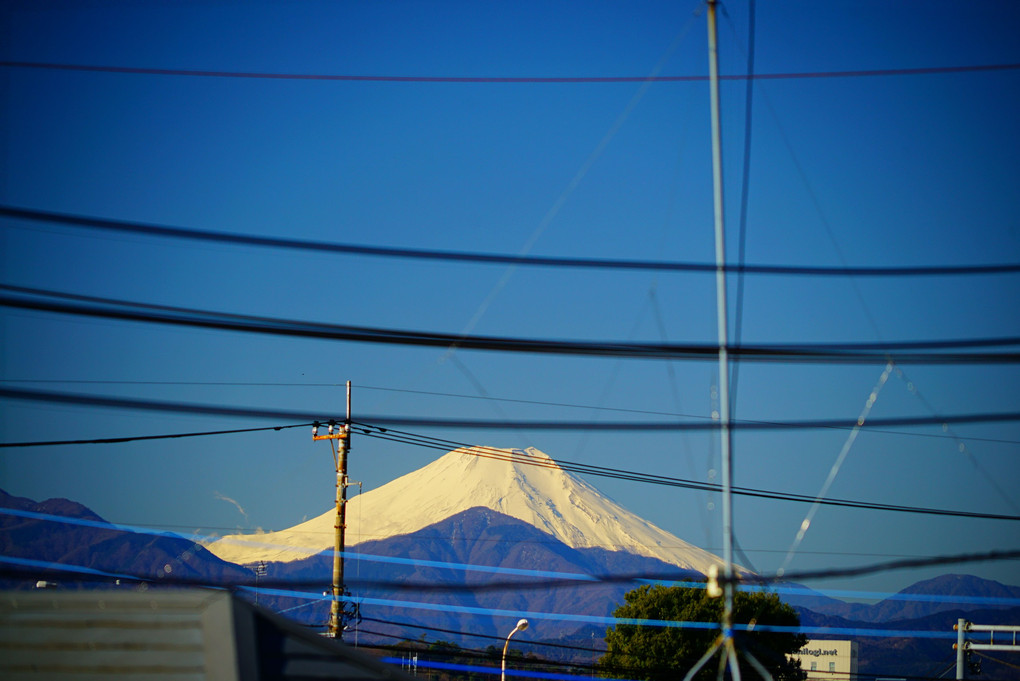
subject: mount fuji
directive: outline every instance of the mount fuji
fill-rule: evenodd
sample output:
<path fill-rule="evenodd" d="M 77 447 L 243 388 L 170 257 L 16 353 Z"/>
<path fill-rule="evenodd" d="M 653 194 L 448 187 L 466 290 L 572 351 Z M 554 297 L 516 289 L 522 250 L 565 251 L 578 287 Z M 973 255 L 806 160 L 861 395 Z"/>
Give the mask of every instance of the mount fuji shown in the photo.
<path fill-rule="evenodd" d="M 687 570 L 706 574 L 712 565 L 722 566 L 722 559 L 661 529 L 620 506 L 591 485 L 563 470 L 550 456 L 536 449 L 497 449 L 482 446 L 453 450 L 423 468 L 348 500 L 346 542 L 350 546 L 415 533 L 465 511 L 480 507 L 517 519 L 572 548 L 620 551 L 661 561 Z M 206 544 L 207 549 L 225 561 L 240 564 L 298 561 L 332 549 L 334 541 L 335 508 L 321 515 L 285 530 L 256 534 L 228 535 Z"/>
<path fill-rule="evenodd" d="M 641 578 L 694 581 L 696 574 L 654 558 L 601 548 L 572 548 L 535 525 L 485 507 L 473 507 L 411 532 L 362 542 L 350 556 L 345 582 L 359 615 L 346 639 L 372 644 L 434 637 L 439 650 L 448 640 L 462 647 L 479 648 L 478 636 L 500 641 L 524 612 L 536 625 L 516 645 L 532 641 L 558 644 L 540 651 L 543 657 L 587 665 L 598 655 L 594 642 L 603 640 L 606 618 Z M 318 596 L 330 583 L 331 557 L 327 551 L 302 559 L 266 564 L 260 593 L 257 573 L 220 559 L 183 536 L 110 524 L 85 506 L 62 498 L 39 502 L 0 493 L 0 587 L 15 590 L 36 589 L 41 579 L 58 589 L 145 589 L 194 583 L 238 589 L 264 606 L 307 626 L 321 628 L 328 617 L 329 603 Z M 924 676 L 945 663 L 945 640 L 910 632 L 947 632 L 961 616 L 984 624 L 1007 625 L 1020 621 L 1020 588 L 965 575 L 945 575 L 916 584 L 876 605 L 849 604 L 820 594 L 805 593 L 785 599 L 799 611 L 802 625 L 844 631 L 873 629 L 877 623 L 904 636 L 859 636 L 862 675 Z M 429 523 L 431 515 L 413 524 Z M 465 477 L 458 484 L 475 484 Z M 620 579 L 585 579 L 590 576 Z"/>

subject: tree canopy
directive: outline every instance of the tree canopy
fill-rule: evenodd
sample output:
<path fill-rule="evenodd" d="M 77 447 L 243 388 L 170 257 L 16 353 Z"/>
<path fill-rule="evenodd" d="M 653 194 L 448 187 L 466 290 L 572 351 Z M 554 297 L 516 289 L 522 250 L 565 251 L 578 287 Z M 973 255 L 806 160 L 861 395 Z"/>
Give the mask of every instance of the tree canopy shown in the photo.
<path fill-rule="evenodd" d="M 710 648 L 720 634 L 719 627 L 705 628 L 619 624 L 606 631 L 607 653 L 598 661 L 603 675 L 660 681 L 681 679 Z M 706 589 L 644 585 L 625 594 L 625 603 L 615 610 L 614 617 L 697 623 L 720 623 L 723 606 L 722 598 L 709 598 Z M 807 641 L 803 634 L 753 630 L 735 632 L 734 637 L 739 649 L 748 650 L 766 667 L 777 681 L 799 681 L 805 677 L 796 661 L 790 661 L 786 656 L 799 651 Z M 794 628 L 799 625 L 799 617 L 794 609 L 774 594 L 737 592 L 734 596 L 733 624 L 776 625 Z M 756 679 L 758 675 L 738 652 L 742 679 Z M 711 662 L 702 669 L 696 679 L 714 679 L 719 665 Z"/>

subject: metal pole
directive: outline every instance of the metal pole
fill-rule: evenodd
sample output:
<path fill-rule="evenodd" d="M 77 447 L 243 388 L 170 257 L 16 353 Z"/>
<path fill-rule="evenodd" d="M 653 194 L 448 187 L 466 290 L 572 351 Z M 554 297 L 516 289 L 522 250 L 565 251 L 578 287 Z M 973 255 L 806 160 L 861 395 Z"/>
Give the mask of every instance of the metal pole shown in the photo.
<path fill-rule="evenodd" d="M 959 618 L 956 626 L 957 634 L 957 642 L 955 646 L 957 654 L 956 673 L 956 679 L 960 680 L 965 679 L 966 668 L 965 657 L 966 642 L 965 637 L 965 632 L 967 628 L 967 623 L 965 619 Z"/>
<path fill-rule="evenodd" d="M 724 225 L 721 137 L 716 11 L 716 0 L 708 0 L 707 13 L 709 48 L 709 66 L 711 101 L 712 143 L 715 232 L 718 337 L 719 349 L 719 376 L 722 494 L 722 515 L 725 570 L 724 591 L 723 636 L 728 639 L 732 634 L 733 588 L 733 558 L 731 440 L 727 340 L 728 342 Z"/>
<path fill-rule="evenodd" d="M 505 681 L 506 669 L 506 657 L 510 640 L 510 639 L 517 631 L 521 631 L 527 628 L 529 624 L 526 619 L 520 619 L 515 627 L 507 636 L 502 655 L 501 670 L 501 681 Z"/>

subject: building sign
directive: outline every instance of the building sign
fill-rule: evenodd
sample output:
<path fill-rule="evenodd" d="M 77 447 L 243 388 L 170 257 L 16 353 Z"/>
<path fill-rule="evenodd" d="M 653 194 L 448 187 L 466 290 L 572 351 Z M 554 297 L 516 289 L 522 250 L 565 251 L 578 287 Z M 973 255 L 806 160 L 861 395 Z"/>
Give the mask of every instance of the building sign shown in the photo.
<path fill-rule="evenodd" d="M 790 658 L 800 661 L 801 667 L 807 674 L 808 681 L 856 681 L 858 669 L 858 644 L 853 641 L 809 640 L 803 648 Z"/>

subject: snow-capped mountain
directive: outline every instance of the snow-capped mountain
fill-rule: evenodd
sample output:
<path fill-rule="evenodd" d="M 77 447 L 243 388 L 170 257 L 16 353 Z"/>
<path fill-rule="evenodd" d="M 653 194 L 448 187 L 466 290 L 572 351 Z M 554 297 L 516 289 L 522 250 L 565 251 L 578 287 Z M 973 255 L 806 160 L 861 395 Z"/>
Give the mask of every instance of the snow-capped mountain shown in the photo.
<path fill-rule="evenodd" d="M 473 507 L 483 507 L 523 521 L 574 548 L 601 548 L 655 558 L 679 567 L 705 573 L 711 565 L 722 565 L 721 559 L 674 536 L 618 505 L 591 485 L 563 470 L 548 455 L 532 447 L 526 450 L 475 447 L 454 450 L 421 469 L 348 500 L 346 542 L 349 547 L 368 541 L 413 533 Z M 229 562 L 244 564 L 260 561 L 294 561 L 333 548 L 335 508 L 318 517 L 278 532 L 226 536 L 206 545 L 211 552 Z"/>
<path fill-rule="evenodd" d="M 593 643 L 603 638 L 606 626 L 572 618 L 575 614 L 605 618 L 638 582 L 609 580 L 546 582 L 542 588 L 517 588 L 534 579 L 524 573 L 537 567 L 548 574 L 622 576 L 632 575 L 684 581 L 693 577 L 656 559 L 600 549 L 572 549 L 529 523 L 477 506 L 411 533 L 363 543 L 348 565 L 345 584 L 362 606 L 361 612 L 372 625 L 354 632 L 366 643 L 416 639 L 425 630 L 443 629 L 442 639 L 467 648 L 478 647 L 478 634 L 501 639 L 521 613 L 569 613 L 568 619 L 537 618 L 529 637 L 562 645 L 543 650 L 544 658 L 556 653 L 563 662 L 591 663 Z M 67 499 L 31 500 L 0 493 L 0 588 L 31 591 L 43 579 L 64 589 L 149 589 L 191 583 L 242 589 L 250 599 L 259 582 L 253 571 L 225 562 L 185 538 L 158 531 L 135 531 L 108 523 L 90 509 Z M 971 576 L 945 575 L 916 584 L 874 605 L 847 603 L 821 595 L 783 597 L 799 611 L 802 626 L 860 631 L 861 674 L 922 677 L 945 665 L 946 643 L 942 637 L 962 617 L 988 625 L 1010 625 L 1020 621 L 1020 588 Z M 329 600 L 310 600 L 299 591 L 262 589 L 260 604 L 308 626 L 322 628 L 328 617 Z M 328 552 L 301 560 L 270 564 L 262 583 L 329 586 L 332 560 Z M 904 635 L 868 636 L 876 624 Z M 374 560 L 381 557 L 410 557 L 401 561 Z M 481 572 L 465 569 L 479 566 L 498 568 Z M 1018 678 L 998 673 L 991 678 Z"/>

